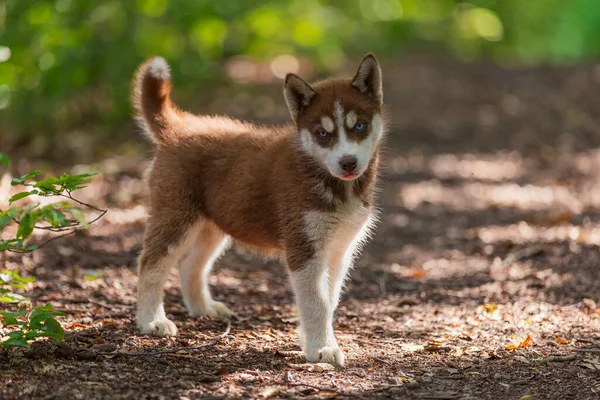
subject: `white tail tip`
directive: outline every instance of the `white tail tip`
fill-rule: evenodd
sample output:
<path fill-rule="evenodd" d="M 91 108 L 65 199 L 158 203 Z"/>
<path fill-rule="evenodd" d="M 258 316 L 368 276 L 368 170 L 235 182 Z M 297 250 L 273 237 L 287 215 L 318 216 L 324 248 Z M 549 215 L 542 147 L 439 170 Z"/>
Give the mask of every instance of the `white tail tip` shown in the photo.
<path fill-rule="evenodd" d="M 164 58 L 160 57 L 154 57 L 150 63 L 149 67 L 148 72 L 151 76 L 157 79 L 164 80 L 169 80 L 171 76 L 170 74 L 170 70 L 169 66 Z"/>

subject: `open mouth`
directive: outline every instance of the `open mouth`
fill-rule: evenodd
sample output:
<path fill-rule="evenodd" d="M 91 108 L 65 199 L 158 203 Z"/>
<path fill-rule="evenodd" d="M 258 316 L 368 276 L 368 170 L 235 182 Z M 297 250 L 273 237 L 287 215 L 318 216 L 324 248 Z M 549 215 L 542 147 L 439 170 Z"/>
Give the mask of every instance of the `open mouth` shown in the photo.
<path fill-rule="evenodd" d="M 344 175 L 343 175 L 340 177 L 344 180 L 352 180 L 358 177 L 358 173 L 349 173 Z"/>

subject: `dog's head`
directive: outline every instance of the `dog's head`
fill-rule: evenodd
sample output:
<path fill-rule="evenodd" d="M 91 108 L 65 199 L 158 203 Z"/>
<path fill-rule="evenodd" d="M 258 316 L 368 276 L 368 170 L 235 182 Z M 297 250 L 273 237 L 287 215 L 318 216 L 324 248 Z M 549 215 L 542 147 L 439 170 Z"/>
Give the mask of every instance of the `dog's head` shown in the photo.
<path fill-rule="evenodd" d="M 377 61 L 372 54 L 367 54 L 362 60 L 353 78 L 349 79 L 332 79 L 317 83 L 311 86 L 293 73 L 286 76 L 284 87 L 284 95 L 293 120 L 297 126 L 301 149 L 322 164 L 332 176 L 344 180 L 354 180 L 366 170 L 383 134 L 382 106 L 383 98 L 381 76 L 381 70 Z"/>

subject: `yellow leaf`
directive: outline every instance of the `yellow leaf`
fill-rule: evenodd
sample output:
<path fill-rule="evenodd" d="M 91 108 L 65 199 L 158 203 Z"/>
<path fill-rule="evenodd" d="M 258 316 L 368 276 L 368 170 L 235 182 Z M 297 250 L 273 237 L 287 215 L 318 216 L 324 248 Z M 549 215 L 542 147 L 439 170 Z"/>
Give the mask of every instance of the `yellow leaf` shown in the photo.
<path fill-rule="evenodd" d="M 570 341 L 566 339 L 560 338 L 562 337 L 557 336 L 556 338 L 556 342 L 560 344 L 566 344 L 570 343 Z"/>
<path fill-rule="evenodd" d="M 495 303 L 491 302 L 490 302 L 483 305 L 484 310 L 488 312 L 488 313 L 492 313 L 498 309 L 498 307 Z"/>
<path fill-rule="evenodd" d="M 509 350 L 514 350 L 518 349 L 519 346 L 518 346 L 514 344 L 510 344 L 506 346 L 506 349 Z"/>
<path fill-rule="evenodd" d="M 528 333 L 526 338 L 519 344 L 519 348 L 530 347 L 532 344 L 531 337 L 529 333 Z"/>

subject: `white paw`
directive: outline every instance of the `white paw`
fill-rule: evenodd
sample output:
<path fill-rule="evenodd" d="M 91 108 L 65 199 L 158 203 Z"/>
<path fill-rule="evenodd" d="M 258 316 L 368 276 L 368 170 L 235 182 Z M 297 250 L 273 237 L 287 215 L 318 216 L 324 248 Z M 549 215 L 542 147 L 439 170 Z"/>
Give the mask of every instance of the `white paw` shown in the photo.
<path fill-rule="evenodd" d="M 173 322 L 166 318 L 155 320 L 149 323 L 138 322 L 138 328 L 142 334 L 151 334 L 157 336 L 175 336 L 177 333 L 177 327 Z"/>
<path fill-rule="evenodd" d="M 208 316 L 214 318 L 219 318 L 231 316 L 233 314 L 229 308 L 222 302 L 212 300 L 200 307 L 195 307 L 188 309 L 190 316 Z"/>
<path fill-rule="evenodd" d="M 312 349 L 308 349 L 306 352 L 306 357 L 309 362 L 316 363 L 328 363 L 333 365 L 342 367 L 344 363 L 345 356 L 341 349 L 336 345 L 328 345 L 320 348 Z"/>

